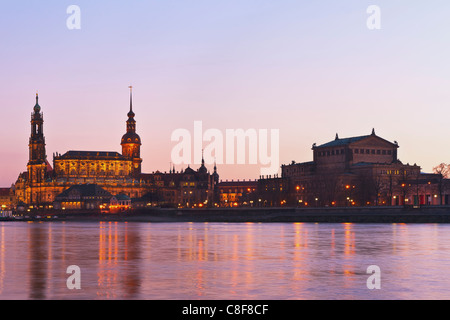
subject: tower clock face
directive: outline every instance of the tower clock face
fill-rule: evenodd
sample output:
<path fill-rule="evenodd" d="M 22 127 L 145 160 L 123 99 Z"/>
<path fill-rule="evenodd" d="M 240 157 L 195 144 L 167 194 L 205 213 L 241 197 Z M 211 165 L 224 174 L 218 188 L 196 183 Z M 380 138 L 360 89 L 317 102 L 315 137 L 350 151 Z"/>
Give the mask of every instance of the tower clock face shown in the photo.
<path fill-rule="evenodd" d="M 136 163 L 135 165 L 134 163 L 134 167 L 137 169 L 139 166 L 140 165 Z"/>

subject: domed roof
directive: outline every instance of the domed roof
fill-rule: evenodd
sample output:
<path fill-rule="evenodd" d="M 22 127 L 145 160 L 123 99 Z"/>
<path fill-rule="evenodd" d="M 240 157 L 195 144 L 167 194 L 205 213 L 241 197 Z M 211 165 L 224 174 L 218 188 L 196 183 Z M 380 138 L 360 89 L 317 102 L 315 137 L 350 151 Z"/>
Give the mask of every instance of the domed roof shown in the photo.
<path fill-rule="evenodd" d="M 36 104 L 34 107 L 34 111 L 35 113 L 39 113 L 41 109 L 42 108 L 38 105 L 40 104 Z"/>
<path fill-rule="evenodd" d="M 198 172 L 203 174 L 207 173 L 207 169 L 204 164 L 203 162 L 201 166 L 198 170 Z"/>
<path fill-rule="evenodd" d="M 121 144 L 133 143 L 141 145 L 141 140 L 138 134 L 136 133 L 131 132 L 127 132 L 122 138 L 121 140 Z"/>

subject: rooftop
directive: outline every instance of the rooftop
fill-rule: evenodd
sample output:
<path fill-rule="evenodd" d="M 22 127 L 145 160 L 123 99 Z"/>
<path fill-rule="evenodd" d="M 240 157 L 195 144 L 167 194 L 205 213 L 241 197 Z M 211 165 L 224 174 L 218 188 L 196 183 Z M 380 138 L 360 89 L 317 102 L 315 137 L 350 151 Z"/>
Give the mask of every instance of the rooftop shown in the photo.
<path fill-rule="evenodd" d="M 85 197 L 100 196 L 111 197 L 112 195 L 97 184 L 84 184 L 80 185 L 74 185 L 64 191 L 55 198 L 64 198 L 69 197 L 69 196 L 74 194 L 74 193 L 78 195 L 82 198 Z"/>
<path fill-rule="evenodd" d="M 378 139 L 393 145 L 396 145 L 398 148 L 397 142 L 393 143 L 380 137 L 375 134 L 375 130 L 373 129 L 371 134 L 369 135 L 358 136 L 345 138 L 340 139 L 337 133 L 335 139 L 335 140 L 326 143 L 318 146 L 317 147 L 315 143 L 312 148 L 314 148 L 335 147 L 348 145 L 352 143 L 366 139 L 372 137 L 374 137 Z"/>
<path fill-rule="evenodd" d="M 354 142 L 362 140 L 366 138 L 370 137 L 370 135 L 365 135 L 367 136 L 361 136 L 345 138 L 340 139 L 338 138 L 333 141 L 317 146 L 318 148 L 327 147 L 333 147 L 347 145 Z"/>
<path fill-rule="evenodd" d="M 104 151 L 72 151 L 74 150 L 66 152 L 64 155 L 58 155 L 57 158 L 62 159 L 125 159 L 125 157 L 119 153 L 118 152 Z"/>

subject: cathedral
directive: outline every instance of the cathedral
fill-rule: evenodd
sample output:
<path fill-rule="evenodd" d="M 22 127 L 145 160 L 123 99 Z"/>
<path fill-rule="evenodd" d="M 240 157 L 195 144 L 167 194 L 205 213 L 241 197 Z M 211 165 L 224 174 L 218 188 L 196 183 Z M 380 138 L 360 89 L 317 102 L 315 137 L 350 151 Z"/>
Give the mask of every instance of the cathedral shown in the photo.
<path fill-rule="evenodd" d="M 195 170 L 189 167 L 179 172 L 171 169 L 169 173 L 156 172 L 152 173 L 142 173 L 141 138 L 136 132 L 136 122 L 133 110 L 132 87 L 130 87 L 130 106 L 126 123 L 126 132 L 121 139 L 122 153 L 116 152 L 94 151 L 78 151 L 70 150 L 63 154 L 54 153 L 52 165 L 47 159 L 45 138 L 43 127 L 44 121 L 39 102 L 39 97 L 36 93 L 36 102 L 31 117 L 31 133 L 29 141 L 29 158 L 26 171 L 20 174 L 14 186 L 16 202 L 36 208 L 52 208 L 56 198 L 66 190 L 73 186 L 80 185 L 96 185 L 113 195 L 125 195 L 133 199 L 153 199 L 152 205 L 163 205 L 177 207 L 190 207 L 198 205 L 215 206 L 219 176 L 215 165 L 213 174 L 209 172 L 203 160 L 199 169 Z"/>

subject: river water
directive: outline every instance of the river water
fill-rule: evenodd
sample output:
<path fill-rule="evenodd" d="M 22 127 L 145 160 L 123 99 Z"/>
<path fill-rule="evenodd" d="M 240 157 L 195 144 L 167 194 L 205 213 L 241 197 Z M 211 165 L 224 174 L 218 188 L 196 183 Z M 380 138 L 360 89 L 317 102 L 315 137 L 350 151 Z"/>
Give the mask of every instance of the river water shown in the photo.
<path fill-rule="evenodd" d="M 293 223 L 137 223 L 113 222 L 0 222 L 0 299 L 147 299 L 232 300 L 359 299 L 450 299 L 450 224 L 337 224 Z M 81 289 L 69 289 L 67 283 L 68 278 L 80 285 Z M 369 289 L 368 280 L 380 285 L 379 289 Z M 68 273 L 68 266 L 79 266 L 78 272 Z M 373 274 L 368 271 L 368 267 L 375 265 L 380 269 Z"/>

